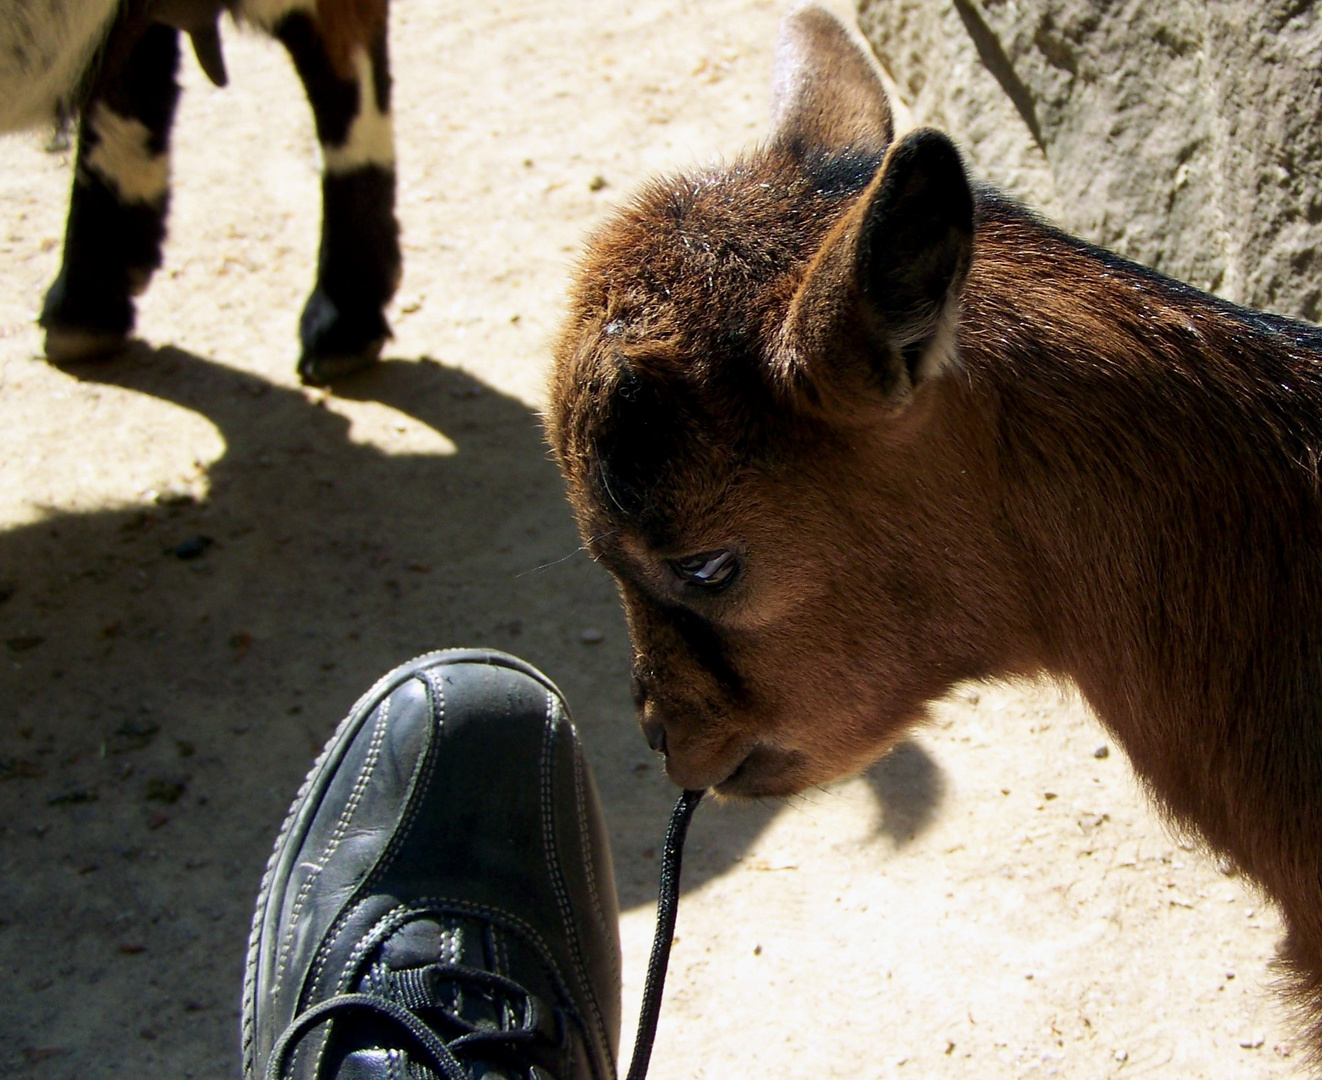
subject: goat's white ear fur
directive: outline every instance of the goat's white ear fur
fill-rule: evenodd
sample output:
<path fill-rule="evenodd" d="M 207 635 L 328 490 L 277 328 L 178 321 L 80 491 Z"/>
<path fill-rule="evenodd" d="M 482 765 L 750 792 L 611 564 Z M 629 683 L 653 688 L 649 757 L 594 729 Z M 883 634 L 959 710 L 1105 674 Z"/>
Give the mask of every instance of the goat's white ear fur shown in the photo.
<path fill-rule="evenodd" d="M 771 110 L 771 139 L 775 145 L 801 153 L 814 150 L 833 152 L 853 150 L 880 157 L 893 139 L 894 125 L 880 65 L 862 36 L 825 7 L 810 3 L 792 10 L 782 22 L 774 58 Z"/>

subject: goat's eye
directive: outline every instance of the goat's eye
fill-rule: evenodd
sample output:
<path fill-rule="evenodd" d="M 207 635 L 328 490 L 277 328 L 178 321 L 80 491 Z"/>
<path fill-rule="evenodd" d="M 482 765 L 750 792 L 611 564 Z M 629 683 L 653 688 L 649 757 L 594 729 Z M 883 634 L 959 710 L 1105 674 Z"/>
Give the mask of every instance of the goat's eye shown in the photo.
<path fill-rule="evenodd" d="M 668 561 L 673 572 L 686 583 L 707 588 L 719 588 L 730 583 L 741 568 L 735 552 L 728 549 L 720 549 Z"/>

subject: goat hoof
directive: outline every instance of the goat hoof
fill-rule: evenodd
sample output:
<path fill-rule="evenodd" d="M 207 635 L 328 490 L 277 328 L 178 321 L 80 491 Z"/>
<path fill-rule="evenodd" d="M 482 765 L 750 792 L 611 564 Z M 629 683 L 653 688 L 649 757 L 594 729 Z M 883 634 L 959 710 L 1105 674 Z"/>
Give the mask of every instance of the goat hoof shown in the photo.
<path fill-rule="evenodd" d="M 377 363 L 386 339 L 384 337 L 370 343 L 357 353 L 332 355 L 320 354 L 304 354 L 299 361 L 298 373 L 302 382 L 307 385 L 322 386 L 372 366 Z"/>
<path fill-rule="evenodd" d="M 121 352 L 127 347 L 128 339 L 125 335 L 111 331 L 94 330 L 74 327 L 61 327 L 51 326 L 46 328 L 44 347 L 46 358 L 55 365 L 107 359 Z"/>

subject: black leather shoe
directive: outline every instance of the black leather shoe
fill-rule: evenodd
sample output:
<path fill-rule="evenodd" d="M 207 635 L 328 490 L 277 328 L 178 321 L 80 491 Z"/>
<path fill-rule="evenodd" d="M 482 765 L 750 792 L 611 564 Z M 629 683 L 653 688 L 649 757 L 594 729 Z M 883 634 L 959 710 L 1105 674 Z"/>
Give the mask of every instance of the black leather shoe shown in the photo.
<path fill-rule="evenodd" d="M 245 1077 L 432 1080 L 609 1080 L 615 1076 L 620 1016 L 618 909 L 608 845 L 595 788 L 561 697 L 547 677 L 516 658 L 492 651 L 454 650 L 425 655 L 391 672 L 363 697 L 329 742 L 296 799 L 276 843 L 258 898 L 245 977 L 242 1035 Z"/>

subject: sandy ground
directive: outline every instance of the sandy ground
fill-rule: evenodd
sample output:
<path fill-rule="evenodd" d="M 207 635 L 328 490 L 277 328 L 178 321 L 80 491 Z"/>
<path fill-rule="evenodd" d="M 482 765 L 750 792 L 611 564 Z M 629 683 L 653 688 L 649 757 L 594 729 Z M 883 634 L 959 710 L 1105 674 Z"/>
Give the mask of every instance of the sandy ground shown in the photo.
<path fill-rule="evenodd" d="M 70 162 L 35 136 L 0 143 L 0 672 L 0 1076 L 233 1077 L 237 1072 L 238 985 L 251 902 L 277 824 L 314 751 L 362 689 L 392 664 L 435 645 L 484 644 L 517 651 L 552 674 L 572 701 L 612 821 L 626 957 L 628 1044 L 650 935 L 657 850 L 673 793 L 635 730 L 627 695 L 627 640 L 609 580 L 582 555 L 537 425 L 548 352 L 571 263 L 585 233 L 648 174 L 734 151 L 760 135 L 778 6 L 766 0 L 505 0 L 479 5 L 402 0 L 393 27 L 406 276 L 392 314 L 397 334 L 383 366 L 324 395 L 297 386 L 294 326 L 314 262 L 318 206 L 316 149 L 301 92 L 279 47 L 260 37 L 229 33 L 230 90 L 214 91 L 189 61 L 177 140 L 175 209 L 166 265 L 141 306 L 142 349 L 112 363 L 60 372 L 44 363 L 33 319 L 57 266 Z M 1254 1077 L 1303 1075 L 1266 968 L 1280 925 L 1260 900 L 1163 830 L 1137 791 L 1126 761 L 1069 693 L 1040 685 L 967 687 L 937 709 L 935 723 L 863 776 L 783 804 L 701 808 L 692 835 L 668 998 L 654 1055 L 653 1077 Z M 200 557 L 182 560 L 171 549 L 200 536 L 212 541 Z"/>

